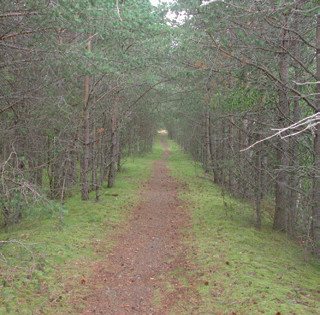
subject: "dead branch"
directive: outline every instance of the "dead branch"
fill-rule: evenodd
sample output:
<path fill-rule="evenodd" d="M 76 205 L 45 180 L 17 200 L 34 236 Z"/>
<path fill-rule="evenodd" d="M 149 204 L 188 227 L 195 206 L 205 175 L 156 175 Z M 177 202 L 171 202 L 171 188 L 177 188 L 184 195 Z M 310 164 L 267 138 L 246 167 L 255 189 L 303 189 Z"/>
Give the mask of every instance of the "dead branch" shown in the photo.
<path fill-rule="evenodd" d="M 285 139 L 302 133 L 308 130 L 311 130 L 320 123 L 320 113 L 316 113 L 303 119 L 287 127 L 279 129 L 271 129 L 273 130 L 277 130 L 277 132 L 271 135 L 256 142 L 244 149 L 240 150 L 240 152 L 243 152 L 248 150 L 252 148 L 258 144 L 266 141 L 278 136 L 282 139 Z M 291 131 L 292 133 L 285 135 L 283 134 Z"/>
<path fill-rule="evenodd" d="M 28 246 L 35 245 L 39 245 L 36 243 L 25 243 L 12 239 L 11 240 L 5 241 L 0 241 L 0 244 L 17 244 L 21 246 L 28 252 L 29 252 L 32 258 L 32 265 L 29 271 L 31 277 L 36 265 L 36 261 L 35 256 L 33 252 Z M 4 261 L 7 262 L 6 258 L 5 257 L 1 252 L 0 254 Z"/>

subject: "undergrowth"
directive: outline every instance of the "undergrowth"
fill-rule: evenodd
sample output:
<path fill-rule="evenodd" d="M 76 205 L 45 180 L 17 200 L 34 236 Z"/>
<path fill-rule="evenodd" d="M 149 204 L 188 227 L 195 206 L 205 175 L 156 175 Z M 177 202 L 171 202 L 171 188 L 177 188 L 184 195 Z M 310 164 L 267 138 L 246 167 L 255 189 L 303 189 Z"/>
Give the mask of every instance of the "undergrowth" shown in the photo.
<path fill-rule="evenodd" d="M 181 190 L 180 197 L 188 203 L 188 210 L 192 219 L 192 228 L 184 234 L 189 235 L 187 241 L 190 248 L 189 261 L 196 265 L 198 281 L 197 290 L 199 294 L 198 314 L 320 314 L 320 259 L 304 253 L 302 248 L 297 245 L 284 234 L 272 231 L 270 221 L 266 214 L 262 230 L 258 231 L 254 227 L 253 209 L 248 203 L 225 196 L 223 200 L 221 189 L 204 178 L 204 174 L 201 167 L 184 154 L 178 145 L 173 142 L 169 141 L 172 154 L 169 158 L 169 166 L 172 171 L 172 175 L 180 181 L 188 184 L 188 189 Z"/>
<path fill-rule="evenodd" d="M 90 263 L 106 256 L 114 242 L 116 228 L 122 223 L 126 223 L 130 215 L 130 211 L 139 199 L 138 192 L 142 182 L 149 177 L 153 160 L 161 158 L 162 148 L 160 143 L 156 142 L 153 152 L 142 157 L 137 156 L 128 158 L 122 170 L 117 176 L 114 188 L 108 190 L 105 185 L 101 192 L 101 197 L 98 203 L 94 201 L 94 191 L 88 201 L 81 201 L 79 193 L 67 199 L 64 206 L 63 217 L 58 221 L 56 217 L 38 218 L 31 220 L 25 220 L 13 227 L 10 232 L 0 231 L 0 239 L 9 243 L 0 243 L 0 314 L 14 313 L 25 314 L 48 314 L 75 313 L 71 301 L 75 295 L 81 296 L 85 290 L 85 279 L 90 273 Z"/>

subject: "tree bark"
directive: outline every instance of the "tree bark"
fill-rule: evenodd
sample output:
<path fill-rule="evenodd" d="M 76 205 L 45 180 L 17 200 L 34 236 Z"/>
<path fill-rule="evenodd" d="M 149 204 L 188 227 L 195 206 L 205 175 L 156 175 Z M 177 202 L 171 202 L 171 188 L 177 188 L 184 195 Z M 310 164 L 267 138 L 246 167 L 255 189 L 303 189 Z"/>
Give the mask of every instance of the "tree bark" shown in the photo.
<path fill-rule="evenodd" d="M 315 127 L 314 138 L 314 165 L 313 188 L 313 196 L 312 219 L 312 234 L 314 242 L 314 250 L 317 255 L 320 255 L 320 176 L 319 172 L 320 168 L 320 126 L 319 124 Z M 316 36 L 316 67 L 316 81 L 319 82 L 320 80 L 320 14 L 318 14 L 316 18 L 317 19 Z M 316 112 L 319 113 L 320 111 L 320 85 L 318 82 L 315 89 L 316 97 Z"/>
<path fill-rule="evenodd" d="M 234 156 L 234 127 L 233 129 L 234 119 L 232 113 L 231 114 L 231 115 L 229 123 L 229 132 L 228 130 L 229 138 L 229 149 L 228 168 L 228 187 L 229 191 L 232 191 L 233 189 L 233 181 L 234 181 L 233 177 L 234 171 L 233 173 L 234 168 L 232 164 L 233 164 Z"/>
<path fill-rule="evenodd" d="M 84 89 L 84 102 L 83 113 L 84 117 L 83 132 L 83 150 L 82 173 L 82 187 L 81 192 L 82 200 L 89 200 L 89 182 L 88 178 L 89 172 L 90 147 L 90 128 L 89 105 L 89 90 L 90 78 L 87 74 L 85 78 Z M 91 49 L 91 40 L 89 35 L 88 40 L 87 49 L 90 53 Z"/>
<path fill-rule="evenodd" d="M 276 154 L 278 173 L 276 180 L 275 195 L 275 212 L 273 226 L 273 230 L 284 231 L 287 229 L 287 206 L 288 208 L 287 199 L 287 176 L 285 168 L 288 164 L 286 155 L 288 150 L 288 143 L 280 139 L 278 141 Z M 289 79 L 289 56 L 287 52 L 289 47 L 288 32 L 284 29 L 282 30 L 283 42 L 282 52 L 280 53 L 279 70 L 279 78 L 286 86 Z M 280 86 L 278 94 L 279 94 L 279 127 L 284 127 L 285 121 L 289 116 L 290 112 L 289 108 L 288 91 L 284 86 Z M 286 26 L 287 17 L 285 19 L 285 24 Z"/>
<path fill-rule="evenodd" d="M 92 127 L 93 131 L 92 136 L 93 140 L 91 144 L 91 171 L 92 175 L 91 182 L 91 190 L 92 190 L 96 189 L 97 183 L 97 169 L 98 165 L 97 160 L 97 133 L 95 121 L 94 119 Z M 95 112 L 95 99 L 93 102 L 93 112 Z"/>
<path fill-rule="evenodd" d="M 255 196 L 256 218 L 256 227 L 261 230 L 262 220 L 261 206 L 262 198 L 262 150 L 262 146 L 263 145 L 259 144 L 256 147 L 256 175 Z M 257 119 L 260 123 L 262 121 L 261 112 L 261 106 L 263 101 L 263 97 L 262 99 L 258 105 L 258 114 Z M 256 141 L 260 141 L 261 139 L 260 126 L 258 126 L 258 129 L 256 135 Z"/>
<path fill-rule="evenodd" d="M 204 119 L 205 125 L 204 123 L 205 129 L 205 136 L 204 155 L 204 169 L 206 173 L 209 173 L 211 166 L 211 162 L 210 143 L 210 117 L 209 110 L 206 110 Z"/>
<path fill-rule="evenodd" d="M 116 100 L 112 110 L 111 125 L 111 159 L 108 177 L 108 188 L 112 188 L 114 185 L 115 180 L 116 168 L 118 151 L 118 147 L 117 140 L 118 142 L 117 129 L 117 118 L 118 114 L 117 103 L 117 98 Z"/>
<path fill-rule="evenodd" d="M 217 146 L 216 137 L 217 136 L 213 135 L 212 128 L 212 121 L 211 116 L 209 111 L 209 124 L 208 128 L 209 138 L 209 142 L 210 162 L 210 168 L 212 169 L 213 175 L 213 180 L 216 185 L 219 181 L 217 169 L 217 159 L 216 148 Z"/>
<path fill-rule="evenodd" d="M 120 172 L 121 172 L 122 168 L 121 163 L 121 151 L 120 136 L 120 132 L 117 132 L 117 171 Z"/>
<path fill-rule="evenodd" d="M 299 178 L 297 173 L 298 161 L 298 150 L 297 139 L 294 137 L 290 137 L 289 142 L 290 164 L 290 168 L 292 169 L 290 177 L 290 186 L 294 189 L 291 189 L 289 199 L 288 227 L 290 235 L 294 235 L 296 228 L 297 206 L 297 200 L 299 195 L 296 189 L 298 188 L 299 184 Z M 298 122 L 301 118 L 301 114 L 299 100 L 295 99 L 293 102 L 293 121 Z M 298 40 L 296 40 L 295 45 L 295 54 L 296 58 L 300 58 L 300 44 Z M 295 69 L 295 79 L 298 83 L 300 78 L 300 72 L 298 66 Z M 300 86 L 297 85 L 295 89 L 300 90 Z"/>

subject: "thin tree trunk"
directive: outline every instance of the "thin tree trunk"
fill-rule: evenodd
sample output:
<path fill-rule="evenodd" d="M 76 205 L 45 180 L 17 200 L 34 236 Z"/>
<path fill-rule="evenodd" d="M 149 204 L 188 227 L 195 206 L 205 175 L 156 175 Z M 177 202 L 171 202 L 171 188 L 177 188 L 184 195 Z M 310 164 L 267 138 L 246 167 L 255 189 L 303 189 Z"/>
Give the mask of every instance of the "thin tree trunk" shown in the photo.
<path fill-rule="evenodd" d="M 262 195 L 261 197 L 262 185 L 262 166 L 261 149 L 261 145 L 259 144 L 256 149 L 257 150 L 256 161 L 256 168 L 257 168 L 256 172 L 257 176 L 256 181 L 256 226 L 259 230 L 261 228 L 262 220 L 261 207 Z M 259 140 L 257 141 L 261 140 L 261 135 L 259 134 L 257 139 Z"/>
<path fill-rule="evenodd" d="M 223 119 L 221 121 L 221 130 L 220 149 L 220 166 L 219 164 L 221 182 L 224 189 L 225 183 L 225 144 L 225 138 L 224 140 L 225 134 L 225 123 Z"/>
<path fill-rule="evenodd" d="M 89 173 L 90 146 L 90 134 L 89 99 L 89 89 L 90 79 L 88 74 L 85 78 L 84 89 L 84 104 L 83 113 L 84 117 L 83 134 L 83 150 L 82 175 L 82 187 L 81 192 L 82 196 L 82 200 L 89 200 L 89 181 L 88 177 Z M 91 40 L 89 35 L 88 40 L 87 49 L 90 53 L 91 49 Z"/>
<path fill-rule="evenodd" d="M 118 116 L 117 109 L 117 99 L 112 110 L 111 127 L 111 160 L 108 177 L 108 188 L 112 188 L 114 186 L 116 170 L 117 156 L 117 147 L 118 149 L 117 140 L 117 114 Z"/>
<path fill-rule="evenodd" d="M 297 175 L 298 159 L 298 150 L 297 141 L 294 136 L 289 138 L 290 156 L 290 166 L 292 169 L 292 173 L 290 177 L 290 186 L 294 188 L 290 190 L 289 202 L 288 225 L 289 234 L 294 235 L 295 231 L 297 211 L 297 205 L 298 193 L 296 190 L 299 185 L 299 180 Z M 293 103 L 293 121 L 295 122 L 299 121 L 301 116 L 300 109 L 299 100 L 295 99 Z M 295 44 L 295 55 L 298 59 L 300 56 L 299 50 L 300 46 L 298 39 Z M 300 77 L 298 67 L 295 70 L 295 79 L 297 83 Z M 296 85 L 296 90 L 300 90 L 300 86 Z"/>
<path fill-rule="evenodd" d="M 120 133 L 118 130 L 117 137 L 117 171 L 120 172 L 121 170 L 121 150 L 120 137 Z"/>
<path fill-rule="evenodd" d="M 96 188 L 97 184 L 97 134 L 95 120 L 93 120 L 93 126 L 92 124 L 93 133 L 92 137 L 93 139 L 91 147 L 91 164 L 92 168 L 91 189 L 93 190 Z M 95 99 L 93 102 L 93 113 L 95 110 Z"/>
<path fill-rule="evenodd" d="M 246 199 L 248 196 L 248 191 L 249 191 L 247 182 L 248 176 L 247 174 L 248 166 L 247 160 L 249 160 L 249 153 L 247 152 L 243 152 L 243 157 L 241 160 L 241 164 L 239 177 L 241 190 L 241 198 Z M 240 133 L 240 137 L 239 142 L 240 140 L 244 147 L 248 146 L 250 142 L 249 127 L 249 122 L 245 117 L 243 120 L 243 132 Z"/>
<path fill-rule="evenodd" d="M 277 151 L 276 155 L 277 161 L 278 175 L 276 180 L 275 195 L 275 213 L 273 225 L 273 229 L 280 231 L 285 231 L 287 228 L 287 209 L 288 205 L 287 200 L 287 176 L 285 168 L 288 164 L 286 155 L 288 151 L 288 147 L 287 142 L 279 139 L 277 146 Z M 279 68 L 279 76 L 281 81 L 285 84 L 287 84 L 289 80 L 289 56 L 287 52 L 289 42 L 288 41 L 288 32 L 285 30 L 283 30 L 283 51 L 280 55 Z M 279 88 L 279 127 L 283 127 L 285 123 L 286 118 L 288 118 L 290 113 L 288 96 L 287 94 L 288 92 L 285 87 L 281 86 Z"/>
<path fill-rule="evenodd" d="M 313 196 L 312 219 L 312 234 L 314 241 L 314 250 L 317 255 L 320 255 L 320 176 L 319 172 L 320 168 L 320 126 L 319 124 L 315 127 L 314 146 L 314 166 L 313 189 Z M 316 81 L 320 82 L 320 13 L 317 16 L 316 41 L 316 48 L 317 46 L 316 55 L 316 67 L 317 65 L 316 74 Z M 320 113 L 320 83 L 318 83 L 315 88 L 316 98 L 316 112 Z"/>
<path fill-rule="evenodd" d="M 220 162 L 220 156 L 219 152 L 220 146 L 219 140 L 220 142 L 220 129 L 218 125 L 216 125 L 216 132 L 214 136 L 214 162 L 215 160 L 214 167 L 214 172 L 215 176 L 214 181 L 216 184 L 220 184 L 221 182 Z"/>
<path fill-rule="evenodd" d="M 210 118 L 208 110 L 207 110 L 204 115 L 205 136 L 205 140 L 203 156 L 203 163 L 204 169 L 206 173 L 209 173 L 210 167 L 211 154 L 210 153 L 210 130 L 209 132 L 210 124 Z"/>
<path fill-rule="evenodd" d="M 211 117 L 209 111 L 209 124 L 208 128 L 209 136 L 209 142 L 210 160 L 210 168 L 212 169 L 214 177 L 213 179 L 216 184 L 219 182 L 217 169 L 216 167 L 217 163 L 216 156 L 216 146 L 215 135 L 212 134 Z"/>
<path fill-rule="evenodd" d="M 96 196 L 96 201 L 99 201 L 100 195 L 100 189 L 102 184 L 104 180 L 105 172 L 104 160 L 104 156 L 103 151 L 104 153 L 103 146 L 103 134 L 99 134 L 98 146 L 99 150 L 97 159 L 97 169 L 100 170 L 100 175 L 99 179 L 97 176 L 97 183 L 95 188 Z"/>
<path fill-rule="evenodd" d="M 234 153 L 234 135 L 233 137 L 234 131 L 233 126 L 234 120 L 232 114 L 229 122 L 229 132 L 228 130 L 229 136 L 229 154 L 228 169 L 229 167 L 228 174 L 228 187 L 229 191 L 232 191 L 233 187 L 233 170 L 232 172 L 233 167 L 232 163 L 234 159 L 233 155 Z"/>
<path fill-rule="evenodd" d="M 256 188 L 255 195 L 256 217 L 256 227 L 261 230 L 262 218 L 261 208 L 262 194 L 262 151 L 261 153 L 262 147 L 259 143 L 256 147 L 256 185 L 255 190 Z M 259 122 L 262 120 L 261 115 L 261 103 L 263 102 L 263 98 L 258 106 L 258 115 L 257 119 Z M 259 125 L 258 127 L 256 140 L 258 143 L 261 139 L 261 135 Z"/>

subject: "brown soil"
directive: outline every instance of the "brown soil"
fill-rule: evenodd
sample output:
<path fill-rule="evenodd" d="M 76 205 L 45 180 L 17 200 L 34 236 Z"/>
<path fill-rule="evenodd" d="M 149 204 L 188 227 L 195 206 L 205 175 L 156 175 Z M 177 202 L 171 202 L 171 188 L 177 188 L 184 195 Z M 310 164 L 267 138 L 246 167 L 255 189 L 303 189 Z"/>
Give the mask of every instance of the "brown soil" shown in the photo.
<path fill-rule="evenodd" d="M 166 165 L 169 154 L 167 142 L 162 141 L 165 151 L 162 159 L 154 162 L 153 173 L 144 190 L 141 194 L 141 201 L 138 207 L 134 209 L 132 217 L 126 230 L 120 234 L 116 245 L 105 261 L 95 262 L 93 268 L 93 277 L 87 281 L 90 293 L 85 299 L 86 306 L 78 313 L 89 314 L 153 314 L 186 313 L 183 305 L 189 304 L 198 297 L 191 285 L 179 283 L 178 277 L 174 271 L 188 269 L 186 258 L 186 248 L 182 241 L 181 228 L 185 228 L 191 223 L 183 207 L 183 203 L 178 197 L 178 184 L 170 175 Z"/>

